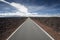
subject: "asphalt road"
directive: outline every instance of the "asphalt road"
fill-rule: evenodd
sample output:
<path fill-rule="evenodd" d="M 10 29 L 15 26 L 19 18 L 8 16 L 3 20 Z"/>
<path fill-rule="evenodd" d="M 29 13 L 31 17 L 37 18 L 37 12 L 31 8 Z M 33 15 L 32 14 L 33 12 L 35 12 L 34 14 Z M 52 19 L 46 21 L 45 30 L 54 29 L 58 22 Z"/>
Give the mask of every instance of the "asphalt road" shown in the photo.
<path fill-rule="evenodd" d="M 13 36 L 8 39 L 11 40 L 53 40 L 48 36 L 38 27 L 37 26 L 29 17 L 20 28 L 15 32 Z"/>

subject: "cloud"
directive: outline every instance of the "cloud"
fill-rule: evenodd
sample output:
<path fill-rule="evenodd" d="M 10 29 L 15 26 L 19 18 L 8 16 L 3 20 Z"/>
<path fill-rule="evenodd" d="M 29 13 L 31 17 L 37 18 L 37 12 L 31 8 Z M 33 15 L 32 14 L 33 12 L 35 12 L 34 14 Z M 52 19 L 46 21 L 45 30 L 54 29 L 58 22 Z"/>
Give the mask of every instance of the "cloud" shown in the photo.
<path fill-rule="evenodd" d="M 18 3 L 13 2 L 11 3 L 10 3 L 6 1 L 2 0 L 2 2 L 4 2 L 16 8 L 18 10 L 16 12 L 12 13 L 3 13 L 3 11 L 0 15 L 14 15 L 23 16 L 27 16 L 32 15 L 32 14 L 28 12 L 28 8 L 25 7 L 25 6 Z M 4 8 L 7 9 L 6 11 L 8 11 L 8 9 L 9 8 Z"/>
<path fill-rule="evenodd" d="M 7 13 L 11 12 L 12 13 L 17 11 L 18 10 L 14 7 L 8 4 L 1 1 L 0 2 L 0 13 Z"/>
<path fill-rule="evenodd" d="M 17 15 L 21 15 L 26 16 L 32 15 L 33 14 L 28 12 L 28 8 L 21 4 L 12 2 L 10 5 L 11 5 L 18 9 L 20 13 L 17 12 Z"/>
<path fill-rule="evenodd" d="M 7 13 L 3 14 L 2 12 L 2 15 L 12 15 L 25 16 L 34 16 L 32 17 L 37 16 L 39 17 L 44 16 L 42 17 L 47 16 L 51 16 L 53 15 L 48 15 L 47 13 L 43 15 L 40 15 L 43 13 L 40 14 L 37 13 L 40 12 L 44 12 L 42 13 L 47 12 L 47 10 L 50 10 L 49 7 L 43 6 L 39 5 L 41 6 L 36 6 L 32 5 L 34 6 L 28 5 L 26 5 L 30 7 L 26 7 L 26 6 L 19 3 L 13 2 L 10 3 L 6 1 L 3 2 L 10 4 L 8 5 L 10 5 L 14 7 L 18 10 L 20 10 L 13 13 L 11 13 L 5 14 Z M 29 9 L 30 9 L 31 11 L 35 11 L 31 13 L 30 14 Z M 37 11 L 39 12 L 35 12 L 36 11 Z M 55 14 L 54 16 L 56 16 Z M 34 0 L 34 2 L 35 2 L 35 1 Z M 49 12 L 50 11 L 48 11 L 48 12 Z"/>
<path fill-rule="evenodd" d="M 5 0 L 12 3 L 13 2 L 18 3 L 29 6 L 41 6 L 39 7 L 44 6 L 50 8 L 54 9 L 52 8 L 56 9 L 60 9 L 60 0 Z"/>
<path fill-rule="evenodd" d="M 48 9 L 46 7 L 42 6 L 27 6 L 27 7 L 29 10 L 29 12 L 35 12 L 41 10 L 43 10 Z"/>
<path fill-rule="evenodd" d="M 52 6 L 56 4 L 60 4 L 60 0 L 5 0 L 9 2 L 14 2 L 22 4 L 25 4 L 30 5 L 28 4 L 33 5 L 42 6 L 40 5 L 48 6 Z"/>
<path fill-rule="evenodd" d="M 20 11 L 26 13 L 28 12 L 28 10 L 25 6 L 18 3 L 11 2 L 13 3 L 9 4 L 13 6 L 16 8 Z"/>

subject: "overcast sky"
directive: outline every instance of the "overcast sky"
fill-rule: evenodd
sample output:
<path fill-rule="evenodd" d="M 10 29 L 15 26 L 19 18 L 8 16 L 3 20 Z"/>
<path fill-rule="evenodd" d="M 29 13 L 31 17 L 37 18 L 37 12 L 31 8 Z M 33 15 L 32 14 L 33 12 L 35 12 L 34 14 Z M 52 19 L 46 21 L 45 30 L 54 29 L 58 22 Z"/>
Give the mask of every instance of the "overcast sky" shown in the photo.
<path fill-rule="evenodd" d="M 20 4 L 27 8 L 28 12 L 30 13 L 34 13 L 39 15 L 40 14 L 54 14 L 52 15 L 56 14 L 60 14 L 60 0 L 4 0 L 10 3 L 12 3 L 12 2 Z M 0 2 L 0 12 L 5 11 L 5 13 L 7 9 L 7 12 L 16 12 L 18 10 L 16 8 L 10 5 Z"/>

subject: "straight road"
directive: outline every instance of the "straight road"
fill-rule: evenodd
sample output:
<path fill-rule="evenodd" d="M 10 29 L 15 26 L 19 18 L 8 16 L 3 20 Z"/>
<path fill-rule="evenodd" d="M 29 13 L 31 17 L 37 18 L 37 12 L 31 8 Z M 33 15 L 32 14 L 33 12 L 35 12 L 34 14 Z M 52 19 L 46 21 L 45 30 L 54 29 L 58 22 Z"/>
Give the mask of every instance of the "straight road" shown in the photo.
<path fill-rule="evenodd" d="M 54 40 L 52 39 L 44 32 L 33 22 L 29 17 L 20 28 L 7 40 Z"/>

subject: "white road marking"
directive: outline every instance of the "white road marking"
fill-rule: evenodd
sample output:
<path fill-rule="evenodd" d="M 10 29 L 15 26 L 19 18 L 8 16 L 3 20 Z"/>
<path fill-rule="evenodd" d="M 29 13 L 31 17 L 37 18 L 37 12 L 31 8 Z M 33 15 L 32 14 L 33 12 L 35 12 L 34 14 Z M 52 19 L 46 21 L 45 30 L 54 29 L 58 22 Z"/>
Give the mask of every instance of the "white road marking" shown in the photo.
<path fill-rule="evenodd" d="M 36 27 L 38 27 L 48 36 L 53 40 L 56 40 L 51 36 L 41 27 L 31 19 L 32 22 L 38 26 Z"/>
<path fill-rule="evenodd" d="M 51 36 L 42 28 L 36 23 L 31 19 L 31 21 L 39 27 L 43 32 L 53 40 L 56 40 Z M 22 23 L 11 35 L 5 40 L 9 40 L 14 34 L 17 30 L 21 28 L 26 21 L 28 19 L 26 19 L 24 23 Z M 30 19 L 30 18 L 29 17 L 29 19 Z"/>
<path fill-rule="evenodd" d="M 15 30 L 6 40 L 9 40 L 14 34 L 17 30 L 21 28 L 26 21 L 27 19 Z"/>

